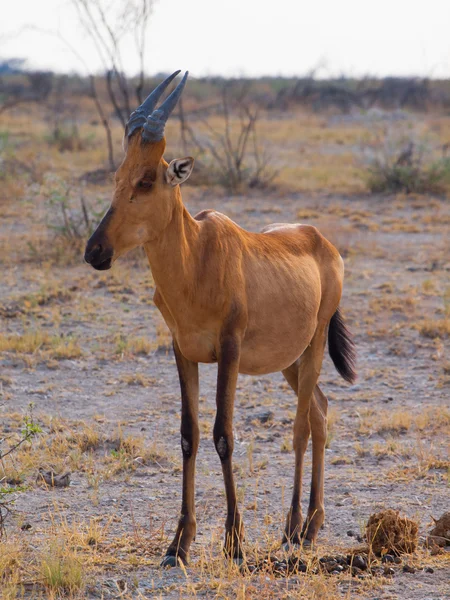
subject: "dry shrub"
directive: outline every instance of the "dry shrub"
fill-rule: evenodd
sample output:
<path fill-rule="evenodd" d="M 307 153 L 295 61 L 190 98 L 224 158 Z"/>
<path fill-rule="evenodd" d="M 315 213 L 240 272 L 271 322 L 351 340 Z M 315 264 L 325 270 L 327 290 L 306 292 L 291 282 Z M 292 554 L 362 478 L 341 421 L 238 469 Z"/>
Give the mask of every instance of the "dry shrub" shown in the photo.
<path fill-rule="evenodd" d="M 391 509 L 390 509 L 371 515 L 366 526 L 366 535 L 368 542 L 371 546 L 373 552 L 377 555 L 388 553 L 399 555 L 403 553 L 411 553 L 416 550 L 418 542 L 418 524 L 414 521 L 405 517 L 400 516 L 398 511 Z"/>
<path fill-rule="evenodd" d="M 427 320 L 420 326 L 419 331 L 422 336 L 427 337 L 433 339 L 442 338 L 447 338 L 450 334 L 450 319 L 448 318 L 434 320 L 430 319 Z"/>
<path fill-rule="evenodd" d="M 450 161 L 445 155 L 446 150 L 442 149 L 444 156 L 434 160 L 429 158 L 433 151 L 428 146 L 427 140 L 422 139 L 412 132 L 408 131 L 399 136 L 397 132 L 387 130 L 378 142 L 378 147 L 371 148 L 372 153 L 369 158 L 368 177 L 368 188 L 373 193 L 397 193 L 401 192 L 410 193 L 442 193 L 448 183 L 450 175 Z"/>

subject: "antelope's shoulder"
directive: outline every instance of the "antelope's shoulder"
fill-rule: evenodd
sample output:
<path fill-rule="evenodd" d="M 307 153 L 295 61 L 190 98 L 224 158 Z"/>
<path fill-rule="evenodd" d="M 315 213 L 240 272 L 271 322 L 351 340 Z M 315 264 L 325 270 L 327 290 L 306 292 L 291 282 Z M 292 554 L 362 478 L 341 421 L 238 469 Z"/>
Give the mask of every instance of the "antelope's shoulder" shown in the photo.
<path fill-rule="evenodd" d="M 239 228 L 240 229 L 238 225 L 227 216 L 224 214 L 212 209 L 206 209 L 196 214 L 194 217 L 195 221 L 214 223 L 218 224 L 221 223 Z"/>
<path fill-rule="evenodd" d="M 194 216 L 195 220 L 199 222 L 201 227 L 202 238 L 210 243 L 219 242 L 222 248 L 228 247 L 239 246 L 244 238 L 248 235 L 248 232 L 223 213 L 213 210 L 205 210 Z"/>

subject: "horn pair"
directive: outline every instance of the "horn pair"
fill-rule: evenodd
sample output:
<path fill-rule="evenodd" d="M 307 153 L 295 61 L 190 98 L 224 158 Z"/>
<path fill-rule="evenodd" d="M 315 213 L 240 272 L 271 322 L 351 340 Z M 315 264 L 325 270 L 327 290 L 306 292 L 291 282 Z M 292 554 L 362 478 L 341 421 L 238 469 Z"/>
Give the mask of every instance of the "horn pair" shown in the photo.
<path fill-rule="evenodd" d="M 172 81 L 180 72 L 180 69 L 168 77 L 161 83 L 154 90 L 138 108 L 131 114 L 126 126 L 126 134 L 129 138 L 137 128 L 142 128 L 142 139 L 147 142 L 156 142 L 161 140 L 164 136 L 164 130 L 167 120 L 177 103 L 185 86 L 189 72 L 186 72 L 181 81 L 175 89 L 166 99 L 156 111 L 155 109 L 158 101 L 166 89 Z"/>

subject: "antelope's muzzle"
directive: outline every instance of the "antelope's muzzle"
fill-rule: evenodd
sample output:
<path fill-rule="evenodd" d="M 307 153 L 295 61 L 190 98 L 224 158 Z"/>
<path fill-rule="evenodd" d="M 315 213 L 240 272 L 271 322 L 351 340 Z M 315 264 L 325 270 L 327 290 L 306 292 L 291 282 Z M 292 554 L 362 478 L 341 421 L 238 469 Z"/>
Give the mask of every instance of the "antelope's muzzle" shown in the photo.
<path fill-rule="evenodd" d="M 84 257 L 85 261 L 97 270 L 106 270 L 111 268 L 114 251 L 110 243 L 106 232 L 114 212 L 114 208 L 110 207 L 95 231 L 87 242 Z"/>
<path fill-rule="evenodd" d="M 97 270 L 106 270 L 112 267 L 113 249 L 107 244 L 105 239 L 101 240 L 98 240 L 98 236 L 94 233 L 87 243 L 84 256 L 85 261 Z"/>

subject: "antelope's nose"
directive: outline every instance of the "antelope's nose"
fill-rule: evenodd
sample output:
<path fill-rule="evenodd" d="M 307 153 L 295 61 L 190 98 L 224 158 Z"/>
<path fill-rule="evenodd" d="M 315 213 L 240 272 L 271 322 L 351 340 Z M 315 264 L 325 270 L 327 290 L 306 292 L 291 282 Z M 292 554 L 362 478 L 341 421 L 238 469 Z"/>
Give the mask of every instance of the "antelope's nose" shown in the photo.
<path fill-rule="evenodd" d="M 84 256 L 84 260 L 93 267 L 98 270 L 105 270 L 110 268 L 112 264 L 113 249 L 106 245 L 98 242 L 92 238 L 87 243 Z"/>
<path fill-rule="evenodd" d="M 103 250 L 102 244 L 93 244 L 89 241 L 86 246 L 84 258 L 87 263 L 92 264 L 92 262 L 96 262 L 101 255 Z"/>

